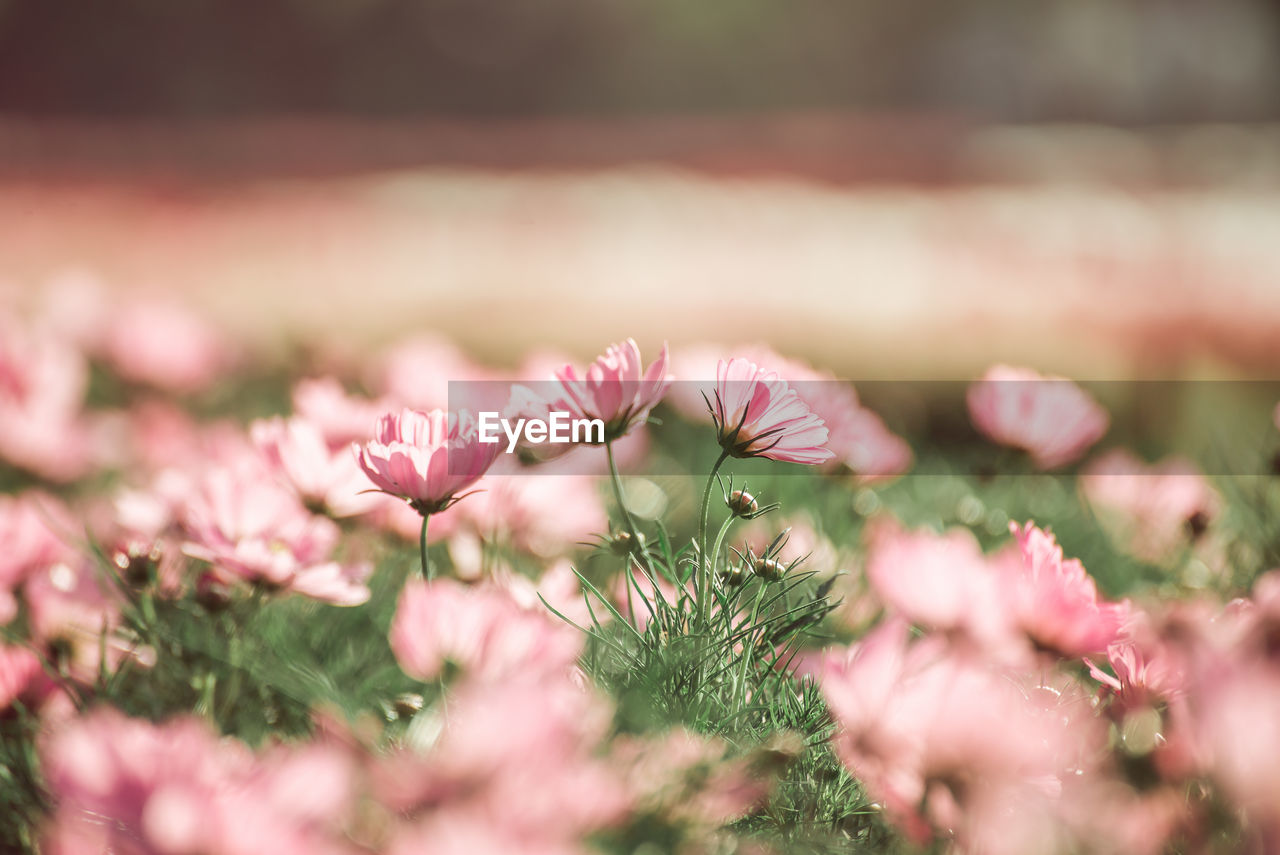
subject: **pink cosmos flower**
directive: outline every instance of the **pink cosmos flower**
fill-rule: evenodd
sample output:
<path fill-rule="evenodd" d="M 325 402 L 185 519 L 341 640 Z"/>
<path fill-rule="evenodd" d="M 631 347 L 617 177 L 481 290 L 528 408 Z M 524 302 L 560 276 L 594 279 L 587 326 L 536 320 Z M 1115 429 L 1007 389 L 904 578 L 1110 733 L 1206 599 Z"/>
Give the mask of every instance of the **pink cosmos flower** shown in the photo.
<path fill-rule="evenodd" d="M 983 377 L 968 388 L 967 400 L 970 417 L 976 428 L 994 442 L 1028 451 L 1037 467 L 1051 469 L 1075 461 L 1106 432 L 1109 422 L 1108 414 L 1088 393 L 1066 378 L 1040 374 L 1029 369 L 998 365 L 989 369 Z"/>
<path fill-rule="evenodd" d="M 373 766 L 374 793 L 395 819 L 385 851 L 393 855 L 429 852 L 444 855 L 498 855 L 510 852 L 565 855 L 590 851 L 589 836 L 613 827 L 626 818 L 631 805 L 628 783 L 603 750 L 612 712 L 606 700 L 565 680 L 548 680 L 536 674 L 527 679 L 516 675 L 498 682 L 464 681 L 451 690 L 445 710 L 438 717 L 440 737 L 419 751 L 396 751 Z"/>
<path fill-rule="evenodd" d="M 673 364 L 681 378 L 708 378 L 717 373 L 722 354 L 731 351 L 759 365 L 769 365 L 824 422 L 829 432 L 826 447 L 833 455 L 825 464 L 831 468 L 843 466 L 867 481 L 890 478 L 905 472 L 911 465 L 912 453 L 906 442 L 889 430 L 878 415 L 861 404 L 854 386 L 799 360 L 786 357 L 763 345 L 746 345 L 730 349 L 706 344 L 682 347 L 673 354 Z M 688 379 L 673 385 L 669 398 L 671 404 L 685 417 L 695 421 L 706 421 L 712 415 L 703 396 L 714 399 L 715 384 Z"/>
<path fill-rule="evenodd" d="M 669 356 L 665 342 L 657 360 L 644 371 L 638 346 L 632 338 L 618 344 L 613 344 L 580 376 L 572 365 L 566 365 L 555 373 L 563 396 L 552 403 L 552 409 L 563 409 L 569 412 L 571 418 L 601 419 L 605 424 L 604 435 L 607 442 L 625 435 L 633 425 L 643 421 L 651 409 L 660 401 L 673 378 L 668 374 Z"/>
<path fill-rule="evenodd" d="M 469 413 L 448 414 L 441 410 L 432 410 L 428 414 L 404 408 L 400 413 L 389 413 L 380 418 L 375 429 L 375 438 L 363 446 L 352 445 L 361 468 L 377 488 L 389 494 L 405 498 L 416 511 L 425 516 L 446 509 L 461 498 L 461 493 L 480 479 L 494 462 L 501 449 L 500 443 L 482 443 L 474 421 Z"/>
<path fill-rule="evenodd" d="M 1084 693 L 1060 688 L 1031 675 L 1001 669 L 965 652 L 950 648 L 939 635 L 911 642 L 907 623 L 899 619 L 884 623 L 853 648 L 828 650 L 817 678 L 839 728 L 832 738 L 834 750 L 896 824 L 919 844 L 941 833 L 963 842 L 975 832 L 966 823 L 967 807 L 1003 793 L 1030 794 L 1055 791 L 1064 782 L 1088 771 L 1088 761 L 1102 745 L 1103 733 Z"/>
<path fill-rule="evenodd" d="M 1006 652 L 1014 630 L 1009 612 L 1003 600 L 1002 575 L 997 559 L 985 556 L 973 535 L 966 529 L 955 529 L 939 535 L 929 531 L 905 532 L 894 521 L 874 525 L 869 529 L 866 574 L 873 589 L 891 610 L 924 627 L 951 633 L 959 632 L 982 644 L 991 658 L 1001 658 L 996 651 Z"/>
<path fill-rule="evenodd" d="M 1028 522 L 1022 527 L 1009 523 L 1022 554 L 1022 564 L 1005 572 L 1005 587 L 1014 619 L 1026 635 L 1039 647 L 1054 651 L 1067 658 L 1103 652 L 1117 637 L 1129 611 L 1128 602 L 1110 603 L 1100 600 L 1094 582 L 1078 559 L 1066 559 L 1054 536 Z"/>
<path fill-rule="evenodd" d="M 583 475 L 540 474 L 535 477 L 490 474 L 478 484 L 484 489 L 474 500 L 457 507 L 453 512 L 459 514 L 459 523 L 477 532 L 490 543 L 504 542 L 530 553 L 546 558 L 562 555 L 608 526 L 608 517 L 605 511 L 598 479 Z"/>
<path fill-rule="evenodd" d="M 1237 805 L 1246 810 L 1254 820 L 1270 824 L 1280 830 L 1280 770 L 1275 761 L 1280 754 L 1280 732 L 1275 725 L 1280 719 L 1280 675 L 1272 662 L 1243 660 L 1237 656 L 1235 661 L 1223 662 L 1219 674 L 1206 675 L 1198 693 L 1196 737 L 1211 771 Z"/>
<path fill-rule="evenodd" d="M 253 423 L 250 429 L 252 439 L 267 461 L 298 494 L 309 507 L 323 509 L 335 517 L 353 516 L 372 510 L 380 502 L 380 497 L 366 492 L 367 480 L 347 447 L 331 448 L 319 426 L 303 418 L 296 416 L 288 419 L 278 417 Z"/>
<path fill-rule="evenodd" d="M 39 492 L 29 492 L 16 496 L 0 496 L 0 543 L 5 545 L 0 551 L 0 623 L 6 623 L 17 614 L 17 602 L 13 593 L 34 573 L 60 562 L 73 560 L 74 554 L 65 541 L 77 531 L 76 524 L 63 504 L 53 497 Z"/>
<path fill-rule="evenodd" d="M 811 410 L 785 380 L 745 359 L 736 358 L 719 362 L 715 398 L 711 405 L 720 445 L 729 455 L 741 458 L 759 456 L 780 461 L 807 464 L 823 463 L 835 455 L 825 447 L 829 433 L 822 419 Z"/>
<path fill-rule="evenodd" d="M 707 830 L 718 828 L 747 812 L 768 794 L 773 782 L 763 758 L 749 755 L 733 757 L 724 741 L 677 728 L 657 737 L 622 739 L 615 747 L 610 759 L 623 767 L 640 809 Z M 796 749 L 784 739 L 772 746 L 774 765 L 785 764 L 785 757 Z"/>
<path fill-rule="evenodd" d="M 1194 533 L 1189 527 L 1206 525 L 1217 513 L 1219 497 L 1192 463 L 1178 458 L 1170 458 L 1155 464 L 1147 464 L 1125 449 L 1115 449 L 1091 462 L 1079 478 L 1080 488 L 1111 534 L 1137 556 L 1152 561 L 1166 558 L 1188 543 Z"/>
<path fill-rule="evenodd" d="M 671 387 L 667 400 L 686 419 L 697 422 L 709 422 L 712 414 L 707 408 L 707 399 L 714 399 L 715 384 L 719 363 L 733 354 L 761 365 L 768 365 L 783 379 L 793 384 L 805 385 L 831 379 L 829 375 L 800 360 L 789 357 L 764 344 L 750 343 L 731 346 L 702 342 L 678 346 L 672 353 L 672 369 L 681 380 Z"/>
<path fill-rule="evenodd" d="M 568 558 L 561 558 L 548 567 L 537 580 L 505 570 L 493 574 L 493 583 L 507 591 L 522 608 L 535 611 L 544 610 L 543 600 L 561 614 L 581 626 L 588 626 L 591 621 L 591 611 L 583 597 L 583 590 Z"/>
<path fill-rule="evenodd" d="M 160 299 L 139 299 L 126 304 L 115 312 L 105 337 L 104 354 L 113 367 L 126 379 L 147 384 L 168 392 L 186 393 L 197 392 L 208 387 L 231 362 L 230 345 L 213 326 L 186 307 Z"/>
<path fill-rule="evenodd" d="M 461 666 L 472 680 L 497 681 L 516 674 L 568 672 L 582 650 L 582 634 L 550 614 L 540 603 L 534 608 L 522 608 L 507 590 L 491 585 L 469 587 L 448 578 L 428 582 L 415 580 L 405 584 L 390 631 L 390 644 L 404 672 L 420 680 L 430 680 L 440 676 L 447 661 Z"/>
<path fill-rule="evenodd" d="M 820 404 L 815 404 L 814 410 L 823 416 L 830 432 L 828 446 L 836 456 L 832 459 L 843 465 L 866 482 L 886 480 L 905 473 L 911 466 L 913 458 L 911 448 L 903 438 L 889 430 L 879 415 L 864 406 L 849 409 L 841 418 L 824 413 Z"/>
<path fill-rule="evenodd" d="M 292 393 L 292 406 L 294 414 L 317 427 L 331 449 L 345 448 L 366 436 L 370 425 L 382 414 L 393 408 L 388 402 L 367 399 L 348 395 L 339 381 L 331 376 L 300 380 L 294 387 Z"/>
<path fill-rule="evenodd" d="M 73 720 L 51 734 L 41 746 L 42 766 L 57 807 L 45 841 L 47 850 L 58 855 L 122 852 L 156 855 L 196 852 L 224 855 L 270 852 L 282 855 L 334 855 L 352 850 L 343 841 L 342 825 L 351 807 L 354 766 L 341 750 L 321 745 L 271 749 L 256 756 L 238 741 L 219 738 L 204 721 L 191 718 L 160 724 L 126 718 L 114 710 L 101 709 Z"/>
<path fill-rule="evenodd" d="M 24 327 L 14 319 L 0 315 L 0 459 L 50 480 L 66 482 L 85 474 L 94 462 L 93 437 L 82 419 L 81 409 L 88 383 L 88 368 L 81 354 L 55 336 L 44 331 Z"/>
<path fill-rule="evenodd" d="M 136 662 L 146 665 L 154 661 L 154 651 L 140 648 L 120 637 L 117 631 L 121 623 L 120 608 L 114 589 L 106 589 L 99 581 L 97 569 L 81 557 L 68 563 L 57 563 L 32 574 L 23 589 L 32 638 L 52 650 L 75 679 L 88 683 L 97 678 L 101 665 L 113 671 L 126 657 L 133 656 Z"/>
<path fill-rule="evenodd" d="M 491 372 L 473 362 L 449 340 L 430 335 L 423 335 L 409 338 L 396 343 L 381 356 L 370 379 L 372 388 L 392 401 L 395 405 L 419 410 L 450 409 L 449 386 L 450 381 L 480 381 L 496 379 Z"/>
<path fill-rule="evenodd" d="M 189 556 L 209 562 L 215 575 L 225 583 L 248 579 L 338 605 L 356 605 L 368 599 L 369 592 L 363 583 L 373 569 L 366 563 L 343 565 L 329 559 L 338 539 L 338 527 L 330 520 L 307 513 L 292 493 L 250 468 L 229 466 L 212 470 L 199 481 L 181 509 L 181 525 L 187 537 L 182 550 Z"/>
<path fill-rule="evenodd" d="M 0 712 L 7 710 L 14 702 L 27 693 L 32 685 L 41 682 L 44 675 L 43 667 L 38 657 L 30 649 L 0 643 Z"/>
<path fill-rule="evenodd" d="M 1187 681 L 1187 665 L 1176 646 L 1162 643 L 1157 639 L 1148 637 L 1140 640 L 1120 640 L 1112 643 L 1107 650 L 1107 658 L 1115 676 L 1108 674 L 1086 659 L 1092 677 L 1115 692 L 1115 701 L 1122 712 L 1138 709 L 1181 698 L 1185 693 Z"/>

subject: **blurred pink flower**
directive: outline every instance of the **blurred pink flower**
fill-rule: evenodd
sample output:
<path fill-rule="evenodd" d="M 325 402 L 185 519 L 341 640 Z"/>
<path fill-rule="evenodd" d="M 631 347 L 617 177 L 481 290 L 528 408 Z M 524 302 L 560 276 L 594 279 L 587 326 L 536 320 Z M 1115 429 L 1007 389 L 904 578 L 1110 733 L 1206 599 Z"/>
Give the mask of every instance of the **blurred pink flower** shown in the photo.
<path fill-rule="evenodd" d="M 970 418 L 979 431 L 997 443 L 1021 449 L 1029 453 L 1037 466 L 1043 469 L 1053 469 L 1076 460 L 1106 432 L 1109 422 L 1108 414 L 1088 393 L 1066 378 L 1041 374 L 1029 369 L 995 365 L 968 388 L 967 399 Z"/>
<path fill-rule="evenodd" d="M 363 583 L 373 568 L 365 563 L 342 565 L 329 559 L 340 534 L 333 521 L 307 513 L 292 493 L 249 467 L 224 466 L 204 474 L 181 508 L 181 524 L 186 537 L 183 549 L 186 554 L 210 563 L 213 571 L 224 583 L 242 579 L 285 589 L 338 605 L 356 605 L 368 599 L 369 592 Z"/>
<path fill-rule="evenodd" d="M 0 567 L 0 624 L 9 622 L 16 614 L 18 604 L 13 594 L 31 574 L 60 562 L 74 560 L 74 552 L 65 540 L 79 530 L 61 501 L 47 494 L 31 491 L 14 496 L 0 495 Z"/>
<path fill-rule="evenodd" d="M 420 853 L 580 853 L 591 850 L 588 838 L 623 821 L 631 807 L 628 784 L 602 750 L 613 712 L 607 702 L 594 693 L 580 689 L 563 680 L 545 680 L 536 674 L 493 682 L 464 681 L 451 692 L 445 709 L 439 715 L 441 733 L 426 750 L 395 752 L 373 766 L 374 792 L 398 820 L 386 850 L 394 855 Z"/>
<path fill-rule="evenodd" d="M 287 419 L 279 417 L 254 422 L 250 429 L 252 440 L 270 465 L 309 507 L 324 510 L 336 517 L 352 516 L 367 512 L 377 506 L 382 497 L 366 492 L 368 481 L 347 447 L 331 448 L 318 426 L 302 417 L 295 416 Z"/>
<path fill-rule="evenodd" d="M 604 422 L 604 439 L 610 441 L 622 437 L 636 424 L 644 421 L 650 411 L 662 398 L 673 379 L 668 373 L 669 357 L 665 343 L 656 360 L 644 371 L 638 346 L 632 338 L 618 344 L 613 344 L 580 375 L 572 365 L 564 365 L 555 375 L 559 385 L 554 388 L 553 400 L 546 402 L 549 410 L 569 412 L 572 419 L 598 419 Z"/>
<path fill-rule="evenodd" d="M 1117 637 L 1129 611 L 1128 602 L 1110 603 L 1099 599 L 1095 584 L 1078 559 L 1065 559 L 1053 535 L 1028 522 L 1022 527 L 1009 523 L 1022 554 L 1022 564 L 1006 566 L 1004 583 L 1014 618 L 1025 634 L 1040 648 L 1051 650 L 1064 657 L 1074 657 L 1103 652 Z"/>
<path fill-rule="evenodd" d="M 1210 771 L 1239 807 L 1243 808 L 1255 821 L 1271 824 L 1274 832 L 1280 830 L 1280 767 L 1275 760 L 1280 754 L 1280 671 L 1273 662 L 1247 660 L 1237 655 L 1234 660 L 1223 662 L 1219 673 L 1205 675 L 1197 693 L 1197 737 Z"/>
<path fill-rule="evenodd" d="M 1188 680 L 1187 665 L 1175 646 L 1164 643 L 1146 633 L 1141 640 L 1125 639 L 1113 642 L 1107 649 L 1107 660 L 1115 676 L 1108 674 L 1086 659 L 1091 675 L 1115 693 L 1115 702 L 1122 715 L 1130 711 L 1151 707 L 1181 698 L 1185 693 Z"/>
<path fill-rule="evenodd" d="M 898 826 L 917 843 L 926 843 L 937 834 L 955 836 L 962 845 L 971 832 L 965 821 L 968 806 L 1007 791 L 1030 794 L 1056 792 L 1064 781 L 1087 771 L 1105 736 L 1083 692 L 1066 692 L 1035 677 L 1001 668 L 948 646 L 939 635 L 912 642 L 905 620 L 890 620 L 852 648 L 827 650 L 817 678 L 839 728 L 831 739 L 837 754 Z"/>
<path fill-rule="evenodd" d="M 774 777 L 761 761 L 771 750 L 776 754 L 775 765 L 784 765 L 793 749 L 783 744 L 755 755 L 732 756 L 728 745 L 721 740 L 692 732 L 683 728 L 675 728 L 661 735 L 644 738 L 625 738 L 616 742 L 609 758 L 623 770 L 637 808 L 705 830 L 716 829 L 743 815 L 763 800 L 772 788 Z"/>
<path fill-rule="evenodd" d="M 134 654 L 136 661 L 145 664 L 154 654 L 150 651 L 142 651 L 116 634 L 121 622 L 120 609 L 114 589 L 107 589 L 100 583 L 98 570 L 83 557 L 67 562 L 59 562 L 31 574 L 23 588 L 31 638 L 48 648 L 76 680 L 88 683 L 95 681 L 102 666 L 113 671 L 125 657 Z"/>
<path fill-rule="evenodd" d="M 331 449 L 347 448 L 352 442 L 363 439 L 368 433 L 369 425 L 375 423 L 379 416 L 393 408 L 388 402 L 371 400 L 348 395 L 337 378 L 327 377 L 301 379 L 294 387 L 292 393 L 292 406 L 294 415 L 316 426 Z"/>
<path fill-rule="evenodd" d="M 910 467 L 913 455 L 905 440 L 890 432 L 878 415 L 862 405 L 854 386 L 831 375 L 810 370 L 807 379 L 787 378 L 796 393 L 824 423 L 829 432 L 826 447 L 835 455 L 825 464 L 827 468 L 843 467 L 869 481 L 891 478 L 904 472 Z"/>
<path fill-rule="evenodd" d="M 230 855 L 270 852 L 282 855 L 322 855 L 352 851 L 343 841 L 342 826 L 350 807 L 354 767 L 341 751 L 318 745 L 272 749 L 256 757 L 242 743 L 218 737 L 205 722 L 190 717 L 161 724 L 126 718 L 116 711 L 104 708 L 73 720 L 49 735 L 41 746 L 42 764 L 57 806 L 44 842 L 53 855 L 87 855 L 108 852 L 172 855 L 190 852 Z"/>
<path fill-rule="evenodd" d="M 890 609 L 916 624 L 935 630 L 964 633 L 987 648 L 987 654 L 997 658 L 997 650 L 1011 642 L 1013 629 L 1011 617 L 1003 599 L 1003 580 L 997 559 L 985 556 L 973 535 L 966 529 L 956 529 L 940 534 L 927 531 L 905 532 L 894 521 L 872 524 L 867 533 L 868 548 L 866 575 L 874 590 Z"/>
<path fill-rule="evenodd" d="M 606 530 L 608 521 L 597 478 L 583 475 L 539 474 L 533 475 L 488 475 L 476 484 L 481 490 L 472 501 L 460 505 L 450 513 L 457 514 L 459 523 L 473 529 L 490 543 L 506 543 L 544 558 L 565 554 L 594 534 Z"/>
<path fill-rule="evenodd" d="M 175 393 L 193 393 L 207 388 L 231 363 L 231 347 L 217 329 L 186 307 L 163 299 L 137 299 L 114 310 L 103 344 L 104 356 L 123 378 Z"/>
<path fill-rule="evenodd" d="M 444 510 L 461 498 L 459 494 L 479 480 L 493 463 L 501 449 L 500 443 L 481 443 L 474 419 L 468 413 L 448 414 L 439 409 L 426 413 L 405 409 L 398 413 L 389 413 L 380 418 L 375 429 L 375 438 L 362 446 L 352 445 L 361 468 L 377 488 L 389 494 L 407 499 L 412 507 L 424 516 Z"/>
<path fill-rule="evenodd" d="M 25 694 L 33 683 L 40 682 L 44 674 L 41 662 L 31 649 L 0 643 L 0 712 L 7 710 L 13 703 Z"/>
<path fill-rule="evenodd" d="M 428 582 L 413 580 L 402 591 L 390 632 L 391 647 L 404 672 L 422 681 L 440 677 L 447 661 L 463 668 L 469 678 L 494 682 L 516 674 L 569 672 L 582 649 L 581 633 L 550 614 L 541 603 L 529 608 L 521 607 L 508 591 L 490 584 L 469 587 L 451 579 L 439 579 Z"/>
<path fill-rule="evenodd" d="M 63 482 L 72 480 L 86 473 L 94 462 L 93 438 L 80 413 L 88 383 L 88 367 L 78 351 L 49 332 L 24 326 L 12 317 L 0 315 L 0 458 L 41 477 Z"/>
<path fill-rule="evenodd" d="M 472 361 L 449 340 L 425 334 L 406 339 L 395 344 L 380 357 L 370 378 L 372 390 L 388 397 L 394 406 L 423 410 L 460 408 L 450 406 L 449 382 L 494 380 L 496 375 Z"/>
<path fill-rule="evenodd" d="M 1079 480 L 1081 490 L 1112 535 L 1135 555 L 1149 561 L 1156 561 L 1167 558 L 1189 542 L 1194 534 L 1192 526 L 1206 526 L 1216 514 L 1220 503 L 1217 494 L 1192 463 L 1178 458 L 1170 458 L 1155 464 L 1147 464 L 1125 449 L 1115 449 L 1089 463 Z"/>
<path fill-rule="evenodd" d="M 508 571 L 493 574 L 493 583 L 507 591 L 519 606 L 527 610 L 545 609 L 542 600 L 561 614 L 581 626 L 588 626 L 591 621 L 591 612 L 584 598 L 581 583 L 573 571 L 573 564 L 566 558 L 561 558 L 548 567 L 537 580 Z"/>
<path fill-rule="evenodd" d="M 808 464 L 822 463 L 835 456 L 825 445 L 829 435 L 824 423 L 776 373 L 763 370 L 749 360 L 736 358 L 719 363 L 713 409 L 713 417 L 721 447 L 732 456 L 741 458 L 759 456 L 781 461 Z"/>
<path fill-rule="evenodd" d="M 54 334 L 87 353 L 96 353 L 110 325 L 110 295 L 102 279 L 91 270 L 70 268 L 60 271 L 49 277 L 39 291 L 37 318 L 41 327 L 51 330 Z"/>

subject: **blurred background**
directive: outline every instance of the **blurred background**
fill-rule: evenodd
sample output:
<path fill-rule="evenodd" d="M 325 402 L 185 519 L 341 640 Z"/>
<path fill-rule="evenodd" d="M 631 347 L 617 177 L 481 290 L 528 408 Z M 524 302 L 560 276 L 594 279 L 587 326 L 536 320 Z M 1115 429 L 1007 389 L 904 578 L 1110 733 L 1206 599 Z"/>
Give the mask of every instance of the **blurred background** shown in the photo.
<path fill-rule="evenodd" d="M 0 0 L 0 286 L 18 302 L 43 300 L 67 277 L 93 275 L 116 289 L 178 294 L 265 347 L 316 337 L 358 348 L 410 330 L 437 329 L 489 359 L 511 360 L 540 345 L 593 354 L 611 339 L 765 341 L 855 377 L 970 377 L 995 360 L 1090 377 L 1275 375 L 1280 346 L 1280 2 L 1276 0 L 811 0 L 692 3 L 687 0 L 259 0 L 251 4 L 212 0 Z"/>

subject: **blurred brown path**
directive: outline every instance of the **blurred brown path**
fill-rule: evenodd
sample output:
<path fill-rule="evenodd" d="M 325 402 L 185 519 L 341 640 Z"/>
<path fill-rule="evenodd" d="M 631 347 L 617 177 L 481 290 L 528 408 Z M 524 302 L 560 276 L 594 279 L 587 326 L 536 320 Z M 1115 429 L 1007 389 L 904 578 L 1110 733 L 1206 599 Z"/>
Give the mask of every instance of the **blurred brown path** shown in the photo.
<path fill-rule="evenodd" d="M 522 135 L 478 126 L 428 134 L 299 123 L 198 127 L 0 123 L 0 275 L 20 298 L 32 298 L 59 271 L 92 269 L 114 286 L 179 292 L 248 335 L 268 343 L 287 333 L 366 343 L 419 327 L 439 329 L 491 357 L 512 358 L 528 347 L 552 345 L 588 353 L 625 334 L 643 340 L 762 339 L 830 364 L 850 376 L 965 376 L 998 358 L 1093 377 L 1224 366 L 1280 374 L 1280 157 L 1274 128 L 1203 128 L 1140 134 L 1093 128 L 971 128 L 940 122 L 938 133 L 895 151 L 892 133 L 862 145 L 882 151 L 879 161 L 836 151 L 831 127 L 791 118 L 734 144 L 715 121 L 650 126 L 637 138 L 627 124 L 590 129 L 536 122 Z"/>

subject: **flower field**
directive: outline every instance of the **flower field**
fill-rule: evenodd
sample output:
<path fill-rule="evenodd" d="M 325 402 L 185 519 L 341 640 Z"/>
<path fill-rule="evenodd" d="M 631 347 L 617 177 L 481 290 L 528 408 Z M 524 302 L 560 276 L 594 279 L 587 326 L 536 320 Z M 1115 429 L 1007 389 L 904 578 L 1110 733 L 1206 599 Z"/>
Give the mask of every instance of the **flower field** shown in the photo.
<path fill-rule="evenodd" d="M 62 300 L 4 309 L 0 338 L 0 851 L 78 853 L 377 853 L 1190 852 L 1280 852 L 1280 480 L 1273 472 L 1280 422 L 1276 384 L 1175 384 L 1121 390 L 998 363 L 962 383 L 857 383 L 764 344 L 599 342 L 594 361 L 537 348 L 510 365 L 490 364 L 438 334 L 418 333 L 362 350 L 311 341 L 267 356 L 178 299 L 104 293 L 85 280 L 63 283 Z M 485 441 L 477 407 L 528 421 L 563 413 L 602 425 L 577 443 Z M 1208 413 L 1212 443 L 1194 441 L 1191 413 Z"/>

